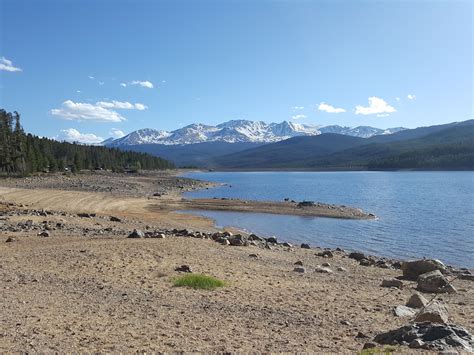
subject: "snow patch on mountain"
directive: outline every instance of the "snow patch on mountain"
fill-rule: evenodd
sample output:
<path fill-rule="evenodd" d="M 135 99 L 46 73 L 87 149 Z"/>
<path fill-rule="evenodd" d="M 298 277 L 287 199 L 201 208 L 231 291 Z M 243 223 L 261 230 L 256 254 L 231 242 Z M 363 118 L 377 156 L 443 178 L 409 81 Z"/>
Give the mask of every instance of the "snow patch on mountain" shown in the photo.
<path fill-rule="evenodd" d="M 103 145 L 111 147 L 146 144 L 182 145 L 218 141 L 231 143 L 246 142 L 265 143 L 276 142 L 298 136 L 307 136 L 318 135 L 324 133 L 333 133 L 365 138 L 383 134 L 392 134 L 405 128 L 399 128 L 382 129 L 365 126 L 361 126 L 353 128 L 334 125 L 320 127 L 316 126 L 295 123 L 286 121 L 279 123 L 266 123 L 262 121 L 232 120 L 215 126 L 200 124 L 192 124 L 187 126 L 170 132 L 161 130 L 147 129 L 141 129 L 133 132 L 119 139 L 103 141 Z"/>

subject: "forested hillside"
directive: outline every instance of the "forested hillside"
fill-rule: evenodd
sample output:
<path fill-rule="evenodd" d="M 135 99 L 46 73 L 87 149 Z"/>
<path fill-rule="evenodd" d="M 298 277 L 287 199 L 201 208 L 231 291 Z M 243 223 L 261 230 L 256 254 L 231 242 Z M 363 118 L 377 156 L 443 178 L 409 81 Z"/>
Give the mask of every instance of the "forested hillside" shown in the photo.
<path fill-rule="evenodd" d="M 148 154 L 133 152 L 126 152 L 104 147 L 90 146 L 60 142 L 46 138 L 41 138 L 25 133 L 21 125 L 20 116 L 17 112 L 10 113 L 0 109 L 0 173 L 13 174 L 26 174 L 41 171 L 61 171 L 67 168 L 73 170 L 102 168 L 107 169 L 123 170 L 124 168 L 141 169 L 166 169 L 173 168 L 173 164 L 166 160 Z"/>

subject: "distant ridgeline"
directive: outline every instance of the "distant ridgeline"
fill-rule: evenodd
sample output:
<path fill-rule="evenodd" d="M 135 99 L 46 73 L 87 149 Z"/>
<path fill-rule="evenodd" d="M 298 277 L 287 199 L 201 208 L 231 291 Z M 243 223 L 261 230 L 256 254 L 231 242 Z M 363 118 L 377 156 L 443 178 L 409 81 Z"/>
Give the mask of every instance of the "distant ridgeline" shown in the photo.
<path fill-rule="evenodd" d="M 20 115 L 16 112 L 10 113 L 0 108 L 0 173 L 13 174 L 26 174 L 41 171 L 53 172 L 68 169 L 73 171 L 83 169 L 113 169 L 119 171 L 126 169 L 167 169 L 175 167 L 171 162 L 145 153 L 127 152 L 109 148 L 96 146 L 91 146 L 61 142 L 45 138 L 40 138 L 24 132 L 20 122 Z"/>

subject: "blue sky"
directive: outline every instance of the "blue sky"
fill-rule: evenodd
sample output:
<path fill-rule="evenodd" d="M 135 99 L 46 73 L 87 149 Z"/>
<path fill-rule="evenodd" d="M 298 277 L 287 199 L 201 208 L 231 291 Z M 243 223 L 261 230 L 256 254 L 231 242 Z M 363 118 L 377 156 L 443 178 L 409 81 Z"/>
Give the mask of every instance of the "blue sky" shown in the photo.
<path fill-rule="evenodd" d="M 10 111 L 20 111 L 26 131 L 49 137 L 76 137 L 90 142 L 146 127 L 170 130 L 195 122 L 215 124 L 234 119 L 262 120 L 268 122 L 290 121 L 318 125 L 338 124 L 347 126 L 370 125 L 382 128 L 401 126 L 413 127 L 473 119 L 473 3 L 467 0 L 425 1 L 266 1 L 260 0 L 220 1 L 82 0 L 46 1 L 0 0 L 0 106 Z"/>

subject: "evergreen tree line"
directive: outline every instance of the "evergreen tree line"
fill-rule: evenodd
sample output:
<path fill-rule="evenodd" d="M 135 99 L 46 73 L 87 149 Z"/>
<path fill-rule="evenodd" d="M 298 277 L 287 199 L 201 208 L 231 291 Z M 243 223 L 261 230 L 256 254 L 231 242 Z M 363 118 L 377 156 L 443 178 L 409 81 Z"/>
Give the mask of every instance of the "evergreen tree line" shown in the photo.
<path fill-rule="evenodd" d="M 131 152 L 98 146 L 93 146 L 60 142 L 46 138 L 42 138 L 25 133 L 21 125 L 20 116 L 16 111 L 11 113 L 0 108 L 0 172 L 5 174 L 29 174 L 37 172 L 51 172 L 68 170 L 77 171 L 83 169 L 104 169 L 118 171 L 126 169 L 136 170 L 141 169 L 149 170 L 168 169 L 174 168 L 172 163 L 164 159 L 143 153 Z"/>

